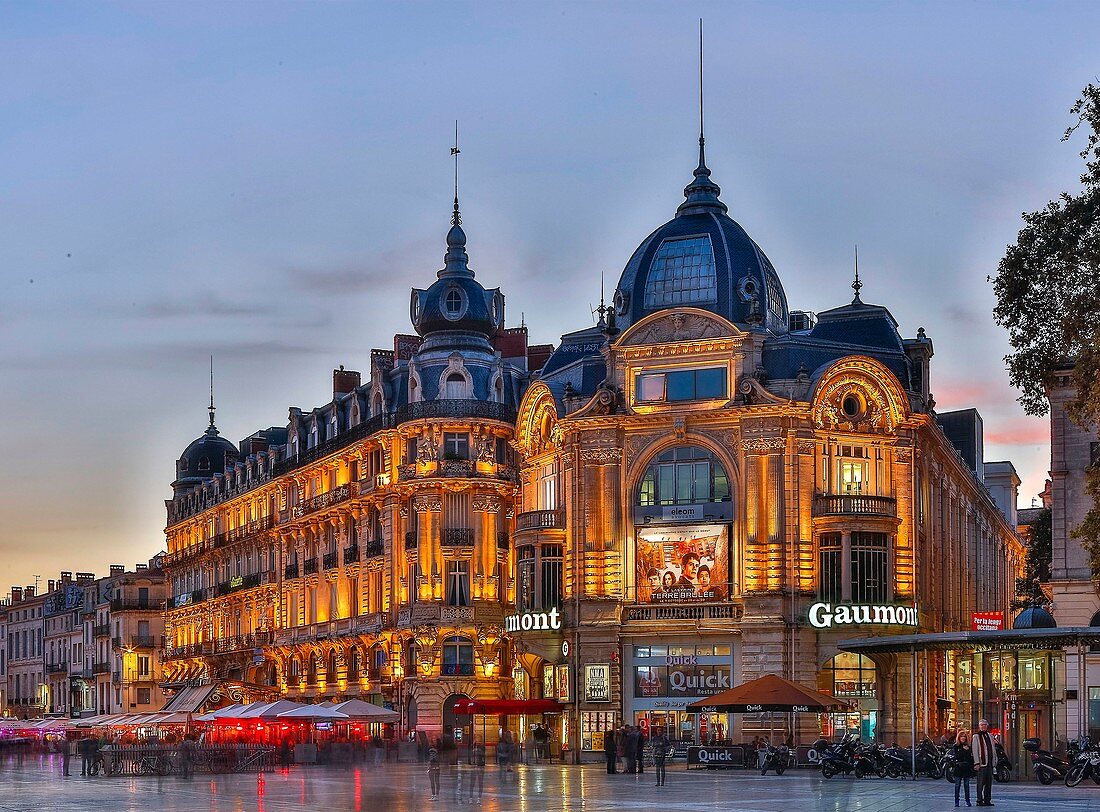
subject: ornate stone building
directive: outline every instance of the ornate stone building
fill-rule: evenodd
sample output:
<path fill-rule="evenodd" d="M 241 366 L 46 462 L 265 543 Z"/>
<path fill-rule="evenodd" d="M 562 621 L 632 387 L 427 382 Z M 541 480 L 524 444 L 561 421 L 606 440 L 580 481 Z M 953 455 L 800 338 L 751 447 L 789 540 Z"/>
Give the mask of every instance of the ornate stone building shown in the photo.
<path fill-rule="evenodd" d="M 513 602 L 512 530 L 518 476 L 512 445 L 515 410 L 527 381 L 529 358 L 544 360 L 549 350 L 527 347 L 526 330 L 504 328 L 504 295 L 481 286 L 470 267 L 456 198 L 443 269 L 429 288 L 412 292 L 411 317 L 416 335 L 395 335 L 393 350 L 373 350 L 369 381 L 344 368 L 334 371 L 333 400 L 308 412 L 292 407 L 288 426 L 256 432 L 237 447 L 222 438 L 213 424 L 181 454 L 168 511 L 168 574 L 171 596 L 166 618 L 165 671 L 169 688 L 178 692 L 168 707 L 201 706 L 214 696 L 245 699 L 277 695 L 309 699 L 363 697 L 399 709 L 403 728 L 434 731 L 457 725 L 452 709 L 457 699 L 511 697 L 511 663 L 501 625 Z"/>
<path fill-rule="evenodd" d="M 862 302 L 857 274 L 852 303 L 820 313 L 790 312 L 780 279 L 760 247 L 728 215 L 699 147 L 700 162 L 675 217 L 648 236 L 629 261 L 597 327 L 566 335 L 522 401 L 517 421 L 523 490 L 515 537 L 519 608 L 562 607 L 564 628 L 515 634 L 518 658 L 535 693 L 569 703 L 559 735 L 576 750 L 599 750 L 604 728 L 618 722 L 669 727 L 675 738 L 697 740 L 768 729 L 766 719 L 690 712 L 686 705 L 732 685 L 772 672 L 853 700 L 856 710 L 825 722 L 891 738 L 909 721 L 908 662 L 839 652 L 836 643 L 846 637 L 970 628 L 971 611 L 1007 609 L 1022 552 L 1014 528 L 989 497 L 980 458 L 969 464 L 938 421 L 928 383 L 933 344 L 922 329 L 906 340 L 887 308 Z M 953 722 L 953 664 L 931 654 L 922 667 L 917 709 L 922 730 L 944 729 Z M 820 720 L 803 714 L 801 739 L 816 735 Z"/>

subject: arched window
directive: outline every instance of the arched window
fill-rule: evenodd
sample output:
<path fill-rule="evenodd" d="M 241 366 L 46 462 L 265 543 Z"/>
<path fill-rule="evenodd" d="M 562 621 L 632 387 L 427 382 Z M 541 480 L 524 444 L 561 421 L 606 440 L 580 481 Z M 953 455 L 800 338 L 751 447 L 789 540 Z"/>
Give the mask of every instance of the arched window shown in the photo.
<path fill-rule="evenodd" d="M 837 697 L 876 697 L 876 670 L 874 662 L 864 655 L 848 652 L 841 652 L 826 662 L 818 675 L 818 690 Z"/>
<path fill-rule="evenodd" d="M 445 381 L 444 392 L 444 399 L 458 400 L 465 399 L 469 397 L 468 387 L 464 376 L 457 372 L 452 372 L 447 377 Z"/>
<path fill-rule="evenodd" d="M 446 314 L 452 318 L 456 318 L 461 313 L 463 302 L 463 298 L 461 292 L 456 288 L 452 288 L 447 293 L 445 299 L 445 304 Z"/>
<path fill-rule="evenodd" d="M 308 685 L 314 685 L 317 680 L 317 675 L 318 667 L 317 658 L 315 653 L 311 653 L 308 662 L 308 668 L 306 676 L 306 681 Z"/>
<path fill-rule="evenodd" d="M 184 457 L 180 459 L 180 471 L 185 472 L 188 470 L 189 462 L 188 458 Z"/>
<path fill-rule="evenodd" d="M 412 403 L 419 402 L 421 399 L 420 388 L 418 379 L 414 376 L 410 376 L 409 381 L 409 402 Z"/>
<path fill-rule="evenodd" d="M 504 385 L 502 377 L 498 377 L 495 382 L 493 392 L 493 397 L 495 402 L 500 403 L 504 403 Z"/>
<path fill-rule="evenodd" d="M 358 681 L 360 669 L 360 651 L 358 647 L 353 647 L 350 651 L 347 658 L 347 677 L 349 682 Z"/>
<path fill-rule="evenodd" d="M 668 450 L 659 455 L 646 470 L 639 487 L 637 503 L 642 506 L 673 505 L 730 501 L 731 496 L 729 478 L 723 466 L 714 454 L 703 448 L 695 446 L 680 446 Z"/>
<path fill-rule="evenodd" d="M 289 680 L 296 683 L 300 680 L 301 672 L 301 666 L 297 657 L 293 657 L 290 661 L 289 668 Z"/>
<path fill-rule="evenodd" d="M 382 396 L 381 392 L 377 392 L 374 397 L 372 402 L 371 413 L 372 416 L 377 416 L 382 414 L 384 406 L 383 396 Z"/>
<path fill-rule="evenodd" d="M 462 637 L 450 637 L 443 642 L 443 676 L 472 676 L 474 672 L 474 658 L 473 645 L 469 639 Z"/>
<path fill-rule="evenodd" d="M 336 679 L 337 671 L 337 654 L 335 650 L 329 652 L 327 668 L 327 678 L 329 682 L 331 682 Z"/>

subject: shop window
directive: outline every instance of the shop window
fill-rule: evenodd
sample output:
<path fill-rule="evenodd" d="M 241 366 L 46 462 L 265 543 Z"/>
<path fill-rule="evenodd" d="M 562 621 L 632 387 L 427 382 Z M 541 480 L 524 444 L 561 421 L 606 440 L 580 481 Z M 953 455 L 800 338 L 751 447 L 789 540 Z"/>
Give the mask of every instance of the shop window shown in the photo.
<path fill-rule="evenodd" d="M 641 372 L 635 376 L 635 403 L 665 403 L 728 398 L 727 368 L 723 366 L 660 372 Z"/>
<path fill-rule="evenodd" d="M 638 494 L 638 504 L 642 506 L 669 505 L 719 502 L 730 501 L 730 485 L 725 469 L 714 454 L 698 446 L 681 446 L 666 451 L 659 455 L 647 469 L 640 484 Z"/>
<path fill-rule="evenodd" d="M 1088 692 L 1088 735 L 1093 742 L 1100 740 L 1100 687 L 1089 687 Z"/>
<path fill-rule="evenodd" d="M 1048 676 L 1048 657 L 1044 655 L 1034 655 L 1020 654 L 1017 658 L 1017 686 L 1019 690 L 1035 690 L 1040 691 L 1045 690 L 1049 687 Z"/>
<path fill-rule="evenodd" d="M 474 672 L 474 656 L 472 643 L 466 638 L 460 637 L 452 637 L 445 640 L 443 646 L 443 676 L 472 676 Z"/>
<path fill-rule="evenodd" d="M 828 661 L 818 674 L 818 690 L 839 697 L 876 697 L 876 671 L 873 660 L 863 655 L 843 651 Z"/>

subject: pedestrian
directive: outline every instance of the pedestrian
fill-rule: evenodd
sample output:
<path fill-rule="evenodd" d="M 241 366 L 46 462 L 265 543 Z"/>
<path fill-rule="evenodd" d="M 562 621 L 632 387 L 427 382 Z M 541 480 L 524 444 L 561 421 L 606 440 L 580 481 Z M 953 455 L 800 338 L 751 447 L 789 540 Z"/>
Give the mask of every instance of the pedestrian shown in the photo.
<path fill-rule="evenodd" d="M 606 773 L 612 775 L 616 774 L 616 757 L 617 751 L 616 734 L 614 729 L 608 729 L 604 734 L 604 750 L 606 762 Z"/>
<path fill-rule="evenodd" d="M 975 774 L 975 761 L 970 745 L 970 741 L 966 731 L 960 730 L 957 734 L 952 750 L 954 758 L 953 779 L 955 786 L 954 790 L 956 807 L 960 806 L 960 787 L 964 788 L 964 794 L 966 805 L 971 807 L 970 792 L 970 780 Z"/>
<path fill-rule="evenodd" d="M 666 761 L 671 744 L 663 726 L 657 728 L 656 734 L 651 739 L 656 775 L 656 786 L 664 786 L 666 779 Z"/>
<path fill-rule="evenodd" d="M 513 769 L 512 765 L 518 750 L 513 734 L 511 730 L 505 729 L 502 736 L 504 747 L 504 764 L 502 765 L 506 773 L 512 773 Z"/>
<path fill-rule="evenodd" d="M 533 758 L 538 759 L 536 733 L 537 725 L 536 728 L 529 728 L 524 741 L 524 763 L 529 766 Z"/>
<path fill-rule="evenodd" d="M 62 745 L 63 776 L 67 777 L 70 776 L 70 763 L 72 757 L 78 749 L 75 737 L 72 739 L 63 739 Z"/>
<path fill-rule="evenodd" d="M 475 739 L 470 750 L 470 763 L 471 767 L 469 785 L 469 803 L 475 803 L 475 787 L 476 789 L 476 803 L 481 805 L 484 786 L 484 777 L 486 762 L 486 751 L 484 743 Z"/>
<path fill-rule="evenodd" d="M 428 763 L 427 772 L 430 781 L 431 795 L 431 800 L 437 800 L 439 794 L 440 784 L 440 763 L 437 749 L 433 747 L 428 749 Z"/>
<path fill-rule="evenodd" d="M 976 774 L 976 806 L 993 806 L 991 799 L 991 791 L 996 758 L 994 742 L 990 733 L 988 720 L 984 719 L 979 721 L 978 732 L 973 735 L 971 742 L 971 750 L 973 757 Z"/>
<path fill-rule="evenodd" d="M 79 741 L 79 751 L 81 758 L 81 776 L 91 775 L 93 752 L 93 741 L 90 737 L 86 738 L 82 737 Z"/>
<path fill-rule="evenodd" d="M 192 766 L 194 742 L 191 734 L 187 734 L 181 743 L 179 749 L 181 772 L 181 777 L 185 779 L 190 779 L 193 775 Z"/>
<path fill-rule="evenodd" d="M 292 760 L 292 750 L 289 738 L 283 737 L 279 750 L 280 764 L 284 771 L 288 771 Z"/>
<path fill-rule="evenodd" d="M 621 770 L 623 769 L 627 739 L 629 731 L 629 726 L 624 724 L 619 730 L 616 736 L 616 769 Z"/>
<path fill-rule="evenodd" d="M 624 746 L 623 751 L 627 774 L 634 774 L 636 771 L 636 762 L 638 739 L 639 735 L 637 729 L 633 726 L 627 726 Z"/>
<path fill-rule="evenodd" d="M 636 728 L 638 736 L 636 747 L 636 762 L 638 774 L 644 774 L 645 749 L 647 741 L 647 737 L 643 728 L 640 727 Z"/>

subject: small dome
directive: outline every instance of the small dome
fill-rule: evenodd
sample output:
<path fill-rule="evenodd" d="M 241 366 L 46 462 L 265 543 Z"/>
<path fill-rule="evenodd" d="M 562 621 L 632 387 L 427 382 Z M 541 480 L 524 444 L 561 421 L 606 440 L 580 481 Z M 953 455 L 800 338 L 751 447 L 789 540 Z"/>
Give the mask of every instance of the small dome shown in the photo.
<path fill-rule="evenodd" d="M 224 473 L 228 464 L 235 462 L 239 457 L 239 451 L 231 442 L 221 436 L 212 422 L 204 434 L 188 445 L 176 463 L 176 479 L 172 487 L 177 489 L 190 487 L 210 479 L 217 474 Z"/>
<path fill-rule="evenodd" d="M 786 333 L 788 328 L 788 308 L 784 290 L 771 262 L 740 225 L 728 216 L 726 205 L 719 200 L 720 189 L 710 176 L 701 149 L 699 165 L 694 172 L 694 179 L 684 190 L 685 198 L 674 218 L 657 229 L 639 246 L 626 265 L 615 292 L 615 306 L 620 328 L 624 329 L 650 314 L 669 307 L 690 306 L 709 310 L 735 323 L 753 326 L 762 325 L 773 333 Z"/>
<path fill-rule="evenodd" d="M 1057 624 L 1054 618 L 1048 611 L 1041 607 L 1028 607 L 1021 611 L 1016 617 L 1013 622 L 1013 629 L 1018 630 L 1026 629 L 1057 628 Z"/>

